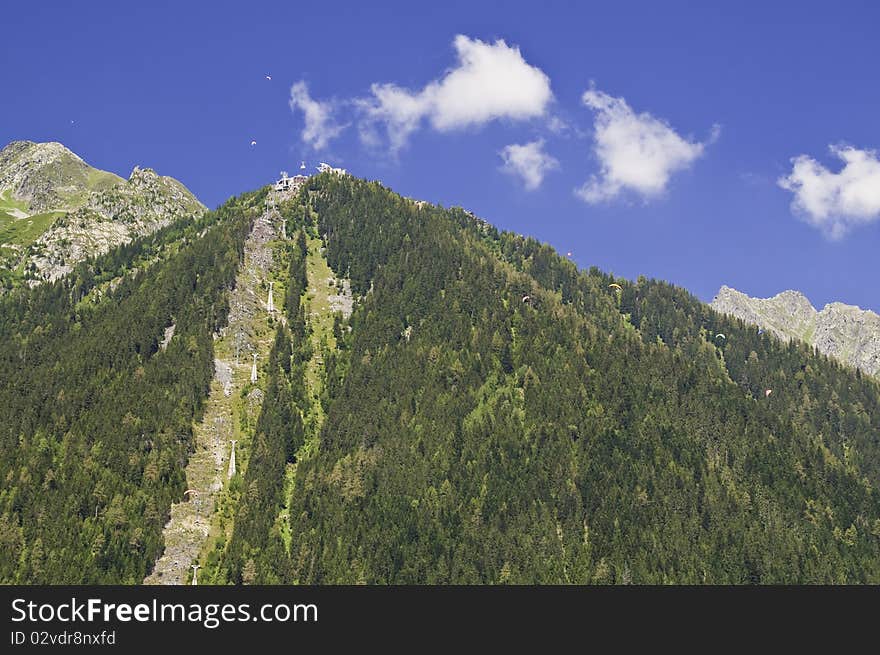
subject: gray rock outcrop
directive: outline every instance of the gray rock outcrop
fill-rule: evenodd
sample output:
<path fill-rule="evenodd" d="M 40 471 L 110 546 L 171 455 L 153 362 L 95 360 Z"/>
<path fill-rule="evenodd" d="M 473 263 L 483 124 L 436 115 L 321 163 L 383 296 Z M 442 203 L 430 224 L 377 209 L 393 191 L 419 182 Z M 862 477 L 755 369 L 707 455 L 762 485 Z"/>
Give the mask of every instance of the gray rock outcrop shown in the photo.
<path fill-rule="evenodd" d="M 182 217 L 200 215 L 206 209 L 182 184 L 173 178 L 160 176 L 150 169 L 135 167 L 128 180 L 111 173 L 93 168 L 60 143 L 38 143 L 17 140 L 0 150 L 0 198 L 5 199 L 4 243 L 0 243 L 0 266 L 22 269 L 29 284 L 56 279 L 70 272 L 78 262 L 155 231 Z"/>
<path fill-rule="evenodd" d="M 767 299 L 754 298 L 724 285 L 713 300 L 711 306 L 719 312 L 733 316 L 764 329 L 784 340 L 797 339 L 816 347 L 820 352 L 874 376 L 880 376 L 880 316 L 872 311 L 837 302 L 826 305 L 821 311 L 817 311 L 802 293 L 789 290 Z"/>

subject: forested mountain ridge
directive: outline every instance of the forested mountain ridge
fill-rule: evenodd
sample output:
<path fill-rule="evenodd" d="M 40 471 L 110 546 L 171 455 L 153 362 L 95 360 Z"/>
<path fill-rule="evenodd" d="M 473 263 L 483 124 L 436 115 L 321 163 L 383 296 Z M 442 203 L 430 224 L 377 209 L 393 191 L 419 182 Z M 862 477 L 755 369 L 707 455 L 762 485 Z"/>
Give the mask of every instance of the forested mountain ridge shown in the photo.
<path fill-rule="evenodd" d="M 291 534 L 289 579 L 304 582 L 810 582 L 877 581 L 880 574 L 880 505 L 877 498 L 880 394 L 877 385 L 798 344 L 783 345 L 713 310 L 672 285 L 641 279 L 634 285 L 591 270 L 585 273 L 537 241 L 499 232 L 461 211 L 417 206 L 374 184 L 321 175 L 314 184 L 312 199 L 332 267 L 351 276 L 353 289 L 365 295 L 328 376 L 343 362 L 344 376 L 332 388 L 318 454 L 299 468 L 290 498 Z"/>
<path fill-rule="evenodd" d="M 828 304 L 818 312 L 804 295 L 794 291 L 784 291 L 771 298 L 752 298 L 743 293 L 724 285 L 710 305 L 720 312 L 734 316 L 771 332 L 782 340 L 799 339 L 816 347 L 820 352 L 871 375 L 880 376 L 880 317 L 874 312 L 838 302 Z"/>
<path fill-rule="evenodd" d="M 629 281 L 577 267 L 544 243 L 498 230 L 467 212 L 410 201 L 376 183 L 324 172 L 277 206 L 284 228 L 283 313 L 268 319 L 275 336 L 263 370 L 262 403 L 241 469 L 230 481 L 216 518 L 221 528 L 199 557 L 207 581 L 219 583 L 880 583 L 880 384 L 796 341 L 784 343 L 706 305 L 682 289 L 645 278 Z M 0 580 L 27 582 L 138 582 L 162 551 L 161 530 L 171 501 L 182 498 L 187 448 L 212 374 L 212 335 L 226 323 L 225 293 L 234 278 L 250 223 L 273 202 L 264 190 L 235 199 L 191 225 L 187 220 L 78 268 L 62 281 L 0 298 L 0 402 L 12 403 L 0 426 Z M 357 298 L 350 316 L 336 314 L 328 325 L 319 287 L 345 279 Z M 156 344 L 171 320 L 177 327 L 166 351 Z"/>
<path fill-rule="evenodd" d="M 157 175 L 153 170 L 136 166 L 127 181 L 112 173 L 93 168 L 59 142 L 35 143 L 28 141 L 14 141 L 0 151 L 0 290 L 25 282 L 32 285 L 45 280 L 53 280 L 70 272 L 79 261 L 101 254 L 114 247 L 153 232 L 186 215 L 199 216 L 206 208 L 176 179 Z"/>

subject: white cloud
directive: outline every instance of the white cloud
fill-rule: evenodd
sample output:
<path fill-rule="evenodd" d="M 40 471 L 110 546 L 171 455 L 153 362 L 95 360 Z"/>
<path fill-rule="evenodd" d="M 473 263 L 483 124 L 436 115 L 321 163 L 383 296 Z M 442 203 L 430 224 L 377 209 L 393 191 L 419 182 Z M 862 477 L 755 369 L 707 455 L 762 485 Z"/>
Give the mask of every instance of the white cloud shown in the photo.
<path fill-rule="evenodd" d="M 368 100 L 361 100 L 357 102 L 368 118 L 360 126 L 361 137 L 366 145 L 375 146 L 381 143 L 381 139 L 376 132 L 375 125 L 379 121 L 385 124 L 389 144 L 392 151 L 397 151 L 405 145 L 411 133 L 418 129 L 423 117 L 429 112 L 429 104 L 421 94 L 414 94 L 393 84 L 373 84 L 371 88 L 372 98 Z"/>
<path fill-rule="evenodd" d="M 537 140 L 524 144 L 512 144 L 507 146 L 499 153 L 504 161 L 503 170 L 522 179 L 526 190 L 531 191 L 537 189 L 541 184 L 546 173 L 559 167 L 559 161 L 544 151 L 544 140 Z"/>
<path fill-rule="evenodd" d="M 327 145 L 329 141 L 336 137 L 344 130 L 346 126 L 337 124 L 333 118 L 333 105 L 329 102 L 318 101 L 311 98 L 306 82 L 298 81 L 292 85 L 290 93 L 290 106 L 292 111 L 303 111 L 305 124 L 301 134 L 302 140 L 316 150 L 323 150 Z"/>
<path fill-rule="evenodd" d="M 438 131 L 447 131 L 482 125 L 496 119 L 524 120 L 543 116 L 553 97 L 547 74 L 525 61 L 518 47 L 508 46 L 504 40 L 488 43 L 459 34 L 453 42 L 458 58 L 457 66 L 416 92 L 389 83 L 371 85 L 371 96 L 357 102 L 365 116 L 360 133 L 366 143 L 373 145 L 377 142 L 376 124 L 383 124 L 391 150 L 396 151 L 405 145 L 410 135 L 426 120 Z"/>
<path fill-rule="evenodd" d="M 806 155 L 801 155 L 792 159 L 792 173 L 777 180 L 779 186 L 793 193 L 792 210 L 806 218 L 808 223 L 820 229 L 831 239 L 840 239 L 854 227 L 867 224 L 880 219 L 880 162 L 877 151 L 871 150 L 862 150 L 849 146 L 832 146 L 829 150 L 844 162 L 844 167 L 837 173 L 832 172 L 814 159 Z"/>
<path fill-rule="evenodd" d="M 583 103 L 596 112 L 594 150 L 602 169 L 575 192 L 589 204 L 611 200 L 627 189 L 647 199 L 662 195 L 673 173 L 686 169 L 703 154 L 707 143 L 693 142 L 681 137 L 665 122 L 646 112 L 636 114 L 625 100 L 591 88 L 582 97 Z M 709 142 L 716 140 L 721 128 L 714 126 Z"/>

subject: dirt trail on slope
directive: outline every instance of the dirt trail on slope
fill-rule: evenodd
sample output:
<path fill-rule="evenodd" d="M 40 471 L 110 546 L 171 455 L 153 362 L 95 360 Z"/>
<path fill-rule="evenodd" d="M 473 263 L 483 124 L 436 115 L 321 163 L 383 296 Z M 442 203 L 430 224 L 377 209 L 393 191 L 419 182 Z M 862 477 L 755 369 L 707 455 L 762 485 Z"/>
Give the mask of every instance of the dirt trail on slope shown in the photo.
<path fill-rule="evenodd" d="M 238 439 L 242 411 L 252 420 L 259 413 L 261 394 L 252 391 L 245 402 L 237 402 L 238 392 L 250 382 L 252 354 L 258 354 L 258 369 L 266 359 L 271 343 L 271 335 L 266 323 L 266 298 L 265 282 L 273 263 L 271 241 L 275 236 L 275 231 L 266 214 L 257 219 L 246 241 L 244 260 L 236 278 L 236 286 L 228 295 L 230 308 L 227 326 L 215 335 L 215 372 L 202 421 L 194 426 L 195 452 L 190 456 L 186 469 L 187 487 L 189 491 L 179 503 L 172 504 L 170 518 L 163 531 L 165 549 L 143 584 L 183 584 L 191 580 L 192 564 L 196 562 L 203 545 L 209 535 L 217 496 L 227 481 L 231 439 Z"/>

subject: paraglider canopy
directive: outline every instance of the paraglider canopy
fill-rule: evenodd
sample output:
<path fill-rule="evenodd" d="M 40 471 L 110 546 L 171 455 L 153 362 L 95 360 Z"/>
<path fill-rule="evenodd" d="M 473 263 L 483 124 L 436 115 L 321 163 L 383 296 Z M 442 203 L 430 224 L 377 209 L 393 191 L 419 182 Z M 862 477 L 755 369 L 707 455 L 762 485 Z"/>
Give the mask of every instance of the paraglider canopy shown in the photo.
<path fill-rule="evenodd" d="M 530 302 L 531 298 L 529 295 L 525 295 L 522 297 L 522 301 L 523 303 Z"/>
<path fill-rule="evenodd" d="M 722 333 L 718 333 L 715 335 L 715 339 L 718 340 L 719 338 L 725 340 L 726 342 L 726 336 Z"/>
<path fill-rule="evenodd" d="M 764 393 L 765 397 L 769 397 L 772 393 L 772 389 L 766 389 Z"/>
<path fill-rule="evenodd" d="M 254 146 L 258 143 L 254 140 L 253 139 L 250 143 L 251 146 Z"/>
<path fill-rule="evenodd" d="M 622 287 L 619 285 L 615 283 L 612 283 L 607 286 L 610 288 L 614 288 L 619 291 L 622 291 Z"/>

